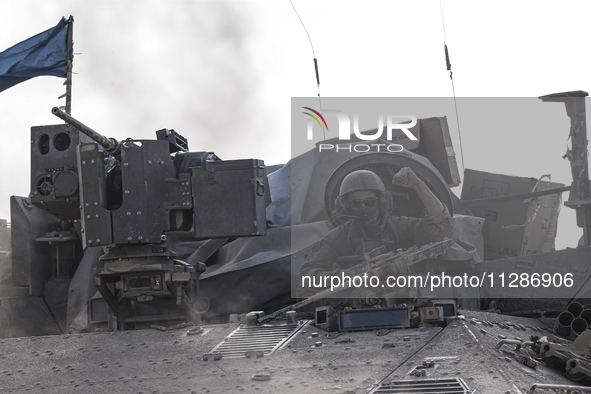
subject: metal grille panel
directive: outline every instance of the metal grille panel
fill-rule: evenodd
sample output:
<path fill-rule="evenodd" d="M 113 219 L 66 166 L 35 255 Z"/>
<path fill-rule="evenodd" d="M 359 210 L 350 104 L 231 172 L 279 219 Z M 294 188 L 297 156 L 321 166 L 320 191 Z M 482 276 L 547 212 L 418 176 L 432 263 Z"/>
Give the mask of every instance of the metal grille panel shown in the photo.
<path fill-rule="evenodd" d="M 224 358 L 244 357 L 246 352 L 251 351 L 262 351 L 264 356 L 269 355 L 286 343 L 299 330 L 306 324 L 291 324 L 287 325 L 240 326 L 225 338 L 210 351 L 210 353 L 216 352 L 220 352 Z"/>
<path fill-rule="evenodd" d="M 370 392 L 372 394 L 399 393 L 411 394 L 467 394 L 471 392 L 462 379 L 456 378 L 449 378 L 447 379 L 434 379 L 412 380 L 407 380 L 391 381 L 386 384 L 382 384 Z"/>

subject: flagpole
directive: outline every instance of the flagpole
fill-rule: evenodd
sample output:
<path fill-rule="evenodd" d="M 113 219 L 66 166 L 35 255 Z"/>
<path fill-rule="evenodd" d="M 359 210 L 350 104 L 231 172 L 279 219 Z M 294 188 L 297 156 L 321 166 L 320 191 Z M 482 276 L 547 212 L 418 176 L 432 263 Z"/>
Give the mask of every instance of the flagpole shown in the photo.
<path fill-rule="evenodd" d="M 72 84 L 73 52 L 73 22 L 74 20 L 72 16 L 70 16 L 68 21 L 67 44 L 67 76 L 65 84 L 66 84 L 66 105 L 65 112 L 69 115 L 71 115 Z"/>

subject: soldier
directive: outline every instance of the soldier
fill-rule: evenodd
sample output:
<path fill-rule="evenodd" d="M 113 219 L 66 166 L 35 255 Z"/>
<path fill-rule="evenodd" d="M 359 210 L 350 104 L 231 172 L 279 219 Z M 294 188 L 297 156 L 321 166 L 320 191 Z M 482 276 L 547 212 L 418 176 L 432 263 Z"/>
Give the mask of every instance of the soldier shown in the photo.
<path fill-rule="evenodd" d="M 424 218 L 397 216 L 393 214 L 392 198 L 379 177 L 371 171 L 361 170 L 350 173 L 343 179 L 338 197 L 335 202 L 337 213 L 347 215 L 352 219 L 330 231 L 325 238 L 314 247 L 303 264 L 300 274 L 308 276 L 344 275 L 351 276 L 359 274 L 358 262 L 336 264 L 337 257 L 363 255 L 383 245 L 387 251 L 395 251 L 399 248 L 408 248 L 414 245 L 421 246 L 428 243 L 441 240 L 450 235 L 453 227 L 453 221 L 446 206 L 442 204 L 426 185 L 410 168 L 402 168 L 392 179 L 393 184 L 413 189 L 417 193 L 425 208 L 426 214 Z"/>

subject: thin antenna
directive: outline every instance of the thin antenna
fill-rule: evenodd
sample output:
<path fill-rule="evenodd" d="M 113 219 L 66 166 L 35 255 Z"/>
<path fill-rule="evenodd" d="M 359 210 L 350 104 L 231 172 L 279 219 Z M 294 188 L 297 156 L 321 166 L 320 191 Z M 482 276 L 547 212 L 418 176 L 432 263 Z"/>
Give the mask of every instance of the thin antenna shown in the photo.
<path fill-rule="evenodd" d="M 309 39 L 312 50 L 315 71 L 317 83 L 317 90 L 319 101 L 320 111 L 318 112 L 323 113 L 322 108 L 320 90 L 320 86 L 318 66 L 317 58 L 316 58 L 312 41 L 310 36 L 299 14 L 292 1 L 290 0 L 289 0 L 294 10 L 304 29 Z M 325 132 L 323 128 L 322 130 L 323 134 L 323 138 L 326 139 Z"/>
<path fill-rule="evenodd" d="M 447 40 L 445 26 L 444 18 L 441 0 L 439 0 L 442 21 L 444 36 L 444 46 L 446 61 L 446 67 L 450 74 L 450 78 L 452 86 L 452 90 L 453 94 L 455 111 L 459 137 L 460 144 L 460 148 L 462 164 L 462 168 L 463 172 L 465 172 L 463 151 L 461 134 L 459 118 L 458 112 L 454 81 L 453 78 L 453 72 L 452 72 L 450 59 L 447 44 Z"/>
<path fill-rule="evenodd" d="M 73 52 L 73 24 L 74 20 L 72 16 L 70 16 L 68 21 L 67 42 L 67 55 L 66 59 L 67 67 L 67 75 L 65 83 L 66 85 L 66 101 L 65 112 L 69 115 L 71 115 L 72 84 Z"/>
<path fill-rule="evenodd" d="M 444 42 L 447 43 L 446 31 L 445 26 L 443 14 L 442 5 L 441 0 L 439 0 L 440 8 L 440 10 L 442 21 L 444 36 Z"/>

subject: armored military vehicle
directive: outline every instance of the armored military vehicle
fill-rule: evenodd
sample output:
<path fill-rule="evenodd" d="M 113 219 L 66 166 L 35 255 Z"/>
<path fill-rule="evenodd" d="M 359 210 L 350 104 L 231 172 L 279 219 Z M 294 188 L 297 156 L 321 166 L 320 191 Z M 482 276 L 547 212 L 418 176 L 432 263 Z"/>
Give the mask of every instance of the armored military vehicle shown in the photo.
<path fill-rule="evenodd" d="M 108 139 L 55 107 L 52 112 L 67 123 L 31 128 L 31 194 L 11 199 L 10 246 L 3 244 L 0 289 L 0 329 L 1 389 L 7 391 L 62 392 L 212 392 L 463 393 L 586 392 L 591 376 L 591 337 L 586 269 L 591 259 L 585 111 L 585 92 L 570 92 L 544 96 L 541 100 L 565 103 L 571 122 L 572 149 L 568 152 L 574 180 L 569 188 L 537 182 L 533 191 L 458 200 L 448 187 L 459 183 L 445 118 L 421 119 L 417 124 L 425 143 L 396 152 L 350 150 L 344 161 L 340 155 L 323 156 L 320 167 L 315 149 L 282 166 L 268 168 L 260 159 L 222 161 L 212 152 L 189 152 L 188 141 L 172 129 L 158 130 L 156 140 Z M 394 252 L 357 255 L 365 273 L 381 274 L 381 267 L 398 267 L 398 273 L 413 275 L 431 286 L 415 286 L 402 295 L 369 296 L 367 292 L 350 293 L 358 308 L 338 308 L 325 297 L 336 289 L 304 295 L 290 292 L 307 253 L 333 226 L 330 220 L 342 178 L 358 169 L 369 169 L 386 181 L 403 166 L 411 168 L 454 213 L 455 227 L 452 239 Z M 472 210 L 518 200 L 556 195 L 568 189 L 571 198 L 564 204 L 577 210 L 577 223 L 585 231 L 580 248 L 557 251 L 521 250 L 514 252 L 487 246 L 481 232 L 486 222 L 499 221 L 501 213 L 487 208 L 479 218 Z M 421 217 L 423 206 L 407 191 L 388 185 L 388 190 L 401 213 Z M 446 276 L 480 280 L 477 286 L 433 286 L 433 276 L 445 281 Z M 556 292 L 559 297 L 540 297 L 540 290 Z M 545 231 L 556 224 L 541 218 Z M 0 226 L 8 239 L 8 222 Z M 374 146 L 393 144 L 379 140 Z M 520 283 L 519 292 L 509 284 Z"/>

